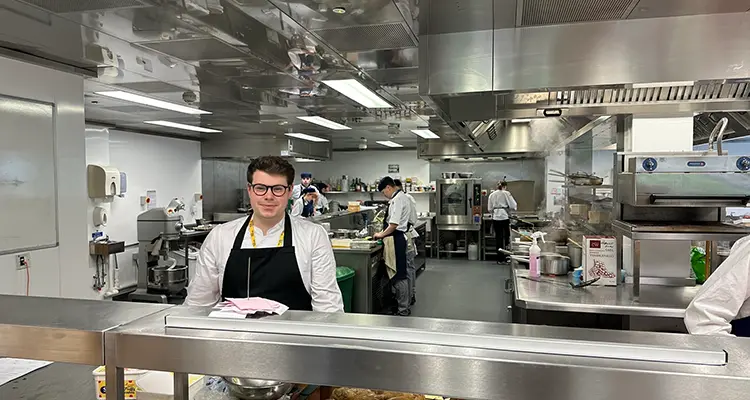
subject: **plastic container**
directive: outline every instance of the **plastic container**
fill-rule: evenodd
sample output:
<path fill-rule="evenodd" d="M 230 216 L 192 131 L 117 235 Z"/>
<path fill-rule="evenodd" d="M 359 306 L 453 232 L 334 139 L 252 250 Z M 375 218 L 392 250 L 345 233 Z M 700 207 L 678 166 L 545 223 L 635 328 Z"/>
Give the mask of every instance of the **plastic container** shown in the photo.
<path fill-rule="evenodd" d="M 468 260 L 473 261 L 479 260 L 478 259 L 478 248 L 477 244 L 473 243 L 468 245 Z"/>
<path fill-rule="evenodd" d="M 541 249 L 537 243 L 538 238 L 542 237 L 543 233 L 539 232 L 535 232 L 532 236 L 532 244 L 529 250 L 529 276 L 532 278 L 540 278 L 540 261 Z"/>
<path fill-rule="evenodd" d="M 347 313 L 351 312 L 352 308 L 352 302 L 354 286 L 354 281 L 355 271 L 351 268 L 344 266 L 340 266 L 336 268 L 336 279 L 343 297 L 344 311 Z"/>

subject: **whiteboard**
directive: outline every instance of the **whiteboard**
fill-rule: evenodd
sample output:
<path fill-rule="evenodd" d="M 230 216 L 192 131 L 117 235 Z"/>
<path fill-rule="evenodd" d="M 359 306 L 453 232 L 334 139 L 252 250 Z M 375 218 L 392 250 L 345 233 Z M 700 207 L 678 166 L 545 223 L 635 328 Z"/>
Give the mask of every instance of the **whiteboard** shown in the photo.
<path fill-rule="evenodd" d="M 55 163 L 54 105 L 5 97 L 0 97 L 0 254 L 56 246 L 58 242 L 58 229 L 57 216 Z"/>

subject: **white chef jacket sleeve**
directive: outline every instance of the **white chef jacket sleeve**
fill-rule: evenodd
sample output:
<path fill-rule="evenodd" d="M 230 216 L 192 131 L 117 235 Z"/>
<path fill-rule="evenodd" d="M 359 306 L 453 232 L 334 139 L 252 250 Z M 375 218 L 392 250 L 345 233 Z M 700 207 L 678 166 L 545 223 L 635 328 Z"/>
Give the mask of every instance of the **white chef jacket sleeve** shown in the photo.
<path fill-rule="evenodd" d="M 219 302 L 221 298 L 219 279 L 220 279 L 219 260 L 219 250 L 221 243 L 220 237 L 223 232 L 217 229 L 209 233 L 202 245 L 197 257 L 196 268 L 194 279 L 190 283 L 187 289 L 188 293 L 184 304 L 191 306 L 213 306 Z"/>
<path fill-rule="evenodd" d="M 510 192 L 505 192 L 506 194 L 506 199 L 508 206 L 511 210 L 517 210 L 517 203 L 516 201 Z"/>
<path fill-rule="evenodd" d="M 493 193 L 492 191 L 488 197 L 487 208 L 487 212 L 494 214 L 495 205 L 496 201 L 496 196 L 494 190 Z"/>
<path fill-rule="evenodd" d="M 296 199 L 300 198 L 302 189 L 301 187 L 302 186 L 298 184 L 293 186 L 292 199 L 296 200 Z"/>
<path fill-rule="evenodd" d="M 737 242 L 731 251 L 729 256 L 706 281 L 686 310 L 685 324 L 690 334 L 719 335 L 731 335 L 731 321 L 736 319 L 743 304 L 750 296 L 748 292 L 750 285 L 750 237 L 746 237 Z"/>
<path fill-rule="evenodd" d="M 293 216 L 301 216 L 304 206 L 304 200 L 301 198 L 299 198 L 294 201 L 290 215 Z"/>
<path fill-rule="evenodd" d="M 316 226 L 312 233 L 311 244 L 313 250 L 312 257 L 312 273 L 310 287 L 310 293 L 312 300 L 312 305 L 313 311 L 320 312 L 343 312 L 344 308 L 342 295 L 336 279 L 336 264 L 331 243 L 325 230 L 322 226 Z"/>
<path fill-rule="evenodd" d="M 394 199 L 389 206 L 389 218 L 388 223 L 391 224 L 402 225 L 402 216 L 404 213 L 403 206 L 403 202 Z"/>

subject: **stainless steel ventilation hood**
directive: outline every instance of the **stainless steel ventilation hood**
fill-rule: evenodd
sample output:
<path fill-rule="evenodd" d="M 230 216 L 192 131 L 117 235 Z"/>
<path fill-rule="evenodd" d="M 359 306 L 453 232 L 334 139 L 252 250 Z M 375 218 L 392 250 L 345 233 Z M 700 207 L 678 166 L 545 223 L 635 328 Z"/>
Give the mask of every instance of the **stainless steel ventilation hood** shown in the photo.
<path fill-rule="evenodd" d="M 234 136 L 227 135 L 219 138 L 202 142 L 201 147 L 202 159 L 224 159 L 247 160 L 267 155 L 280 156 L 295 159 L 323 161 L 331 159 L 332 147 L 330 142 L 313 142 L 283 137 L 270 137 L 238 135 Z"/>
<path fill-rule="evenodd" d="M 519 118 L 541 116 L 547 111 L 569 116 L 579 115 L 654 114 L 724 111 L 742 111 L 750 109 L 750 45 L 750 13 L 735 13 L 591 22 L 572 24 L 515 27 L 517 21 L 506 19 L 516 14 L 516 1 L 481 1 L 459 2 L 464 19 L 456 17 L 450 22 L 439 0 L 424 0 L 420 9 L 420 94 L 430 101 L 447 122 Z"/>

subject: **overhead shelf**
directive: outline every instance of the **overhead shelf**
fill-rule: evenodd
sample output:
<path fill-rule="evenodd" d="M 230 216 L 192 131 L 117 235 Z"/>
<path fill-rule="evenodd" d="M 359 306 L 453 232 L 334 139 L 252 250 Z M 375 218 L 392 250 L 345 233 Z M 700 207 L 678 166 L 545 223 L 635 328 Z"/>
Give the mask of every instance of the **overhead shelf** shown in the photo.
<path fill-rule="evenodd" d="M 737 240 L 750 234 L 750 228 L 743 226 L 732 225 L 718 222 L 685 224 L 681 223 L 673 223 L 652 221 L 634 222 L 627 222 L 618 220 L 612 222 L 612 228 L 618 233 L 633 240 L 685 240 L 730 241 Z"/>

